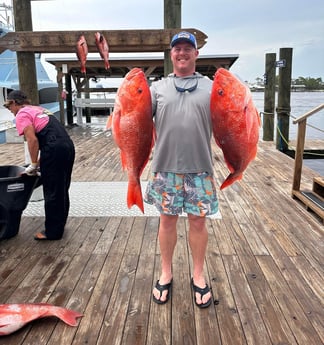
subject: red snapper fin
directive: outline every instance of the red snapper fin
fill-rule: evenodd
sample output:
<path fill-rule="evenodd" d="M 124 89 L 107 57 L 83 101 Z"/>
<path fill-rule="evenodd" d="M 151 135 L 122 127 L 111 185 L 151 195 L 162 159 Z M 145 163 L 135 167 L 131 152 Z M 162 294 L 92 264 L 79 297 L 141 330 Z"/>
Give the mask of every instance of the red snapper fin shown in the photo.
<path fill-rule="evenodd" d="M 128 185 L 127 200 L 127 207 L 130 209 L 133 205 L 137 205 L 142 212 L 143 213 L 144 213 L 144 209 L 142 193 L 141 187 L 139 179 L 129 179 Z"/>
<path fill-rule="evenodd" d="M 120 153 L 120 157 L 123 170 L 127 170 L 127 162 L 125 154 L 121 151 Z"/>

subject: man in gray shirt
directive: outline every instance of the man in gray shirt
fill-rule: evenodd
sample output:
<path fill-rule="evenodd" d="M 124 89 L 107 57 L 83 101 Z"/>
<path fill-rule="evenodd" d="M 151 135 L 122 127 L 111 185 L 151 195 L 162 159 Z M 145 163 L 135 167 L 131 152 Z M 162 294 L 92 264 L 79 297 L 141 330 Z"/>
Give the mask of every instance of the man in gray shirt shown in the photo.
<path fill-rule="evenodd" d="M 212 128 L 210 113 L 210 95 L 213 82 L 195 71 L 196 61 L 199 53 L 195 36 L 188 32 L 180 32 L 173 37 L 171 44 L 171 59 L 173 66 L 173 73 L 166 78 L 152 83 L 151 90 L 154 120 L 157 134 L 152 165 L 152 175 L 145 194 L 145 202 L 155 205 L 160 213 L 159 239 L 161 256 L 161 275 L 153 290 L 153 300 L 160 305 L 167 302 L 171 294 L 172 282 L 172 259 L 177 239 L 177 222 L 179 215 L 183 212 L 187 213 L 189 224 L 189 243 L 191 250 L 193 262 L 193 267 L 191 283 L 195 296 L 195 304 L 202 309 L 211 305 L 212 297 L 210 289 L 204 277 L 204 262 L 208 239 L 208 235 L 205 223 L 205 216 L 217 213 L 218 209 L 218 203 L 213 175 L 211 146 Z"/>

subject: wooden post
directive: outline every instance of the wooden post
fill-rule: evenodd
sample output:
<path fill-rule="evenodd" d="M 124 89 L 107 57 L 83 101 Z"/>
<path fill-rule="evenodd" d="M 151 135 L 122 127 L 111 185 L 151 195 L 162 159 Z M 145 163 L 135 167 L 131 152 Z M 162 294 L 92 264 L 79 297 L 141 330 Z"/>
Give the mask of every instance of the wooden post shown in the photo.
<path fill-rule="evenodd" d="M 58 99 L 60 116 L 60 120 L 61 124 L 65 124 L 64 104 L 64 100 L 62 97 L 63 90 L 64 74 L 61 67 L 60 67 L 58 68 L 57 69 L 57 74 L 58 92 Z"/>
<path fill-rule="evenodd" d="M 265 61 L 265 69 L 264 82 L 265 86 L 264 97 L 264 101 L 263 124 L 263 141 L 273 141 L 274 137 L 274 122 L 275 100 L 275 87 L 276 57 L 276 53 L 267 53 Z"/>
<path fill-rule="evenodd" d="M 67 122 L 69 125 L 73 124 L 73 115 L 72 96 L 72 81 L 71 74 L 66 74 L 65 77 L 65 86 L 67 94 L 66 97 L 66 106 L 67 118 Z"/>
<path fill-rule="evenodd" d="M 86 107 L 85 109 L 86 123 L 91 123 L 91 117 L 92 109 L 90 107 Z M 89 79 L 85 78 L 85 86 L 88 90 L 89 88 Z M 85 94 L 85 99 L 89 99 L 90 97 L 90 93 L 88 92 L 83 93 Z"/>
<path fill-rule="evenodd" d="M 293 177 L 293 188 L 292 186 L 293 191 L 299 191 L 300 189 L 301 176 L 302 172 L 303 158 L 305 140 L 306 132 L 306 123 L 307 119 L 305 118 L 304 120 L 298 123 L 298 129 L 297 142 L 295 156 L 294 176 Z"/>
<path fill-rule="evenodd" d="M 164 28 L 167 29 L 177 28 L 181 28 L 181 0 L 164 0 Z M 170 49 L 168 49 L 164 51 L 164 76 L 166 76 L 171 73 L 173 69 L 172 64 L 170 58 Z M 171 40 L 172 36 L 171 38 L 170 36 L 170 42 Z"/>
<path fill-rule="evenodd" d="M 291 109 L 290 104 L 291 82 L 292 58 L 292 48 L 280 48 L 280 53 L 279 60 L 277 63 L 277 67 L 279 67 L 279 84 L 278 95 L 277 118 L 277 129 L 276 148 L 281 151 L 284 152 L 288 150 L 289 136 L 289 129 L 290 111 Z"/>
<path fill-rule="evenodd" d="M 20 89 L 26 93 L 32 104 L 39 105 L 39 98 L 37 80 L 36 66 L 35 61 L 35 54 L 32 52 L 16 52 L 17 56 L 18 71 L 19 77 L 19 81 Z M 31 5 L 30 0 L 13 0 L 13 11 L 14 15 L 15 31 L 33 31 L 32 22 Z"/>

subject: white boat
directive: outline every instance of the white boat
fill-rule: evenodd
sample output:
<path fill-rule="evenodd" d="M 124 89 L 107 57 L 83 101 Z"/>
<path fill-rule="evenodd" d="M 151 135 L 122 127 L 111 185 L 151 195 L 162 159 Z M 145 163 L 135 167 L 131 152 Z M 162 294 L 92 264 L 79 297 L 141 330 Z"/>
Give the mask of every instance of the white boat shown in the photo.
<path fill-rule="evenodd" d="M 10 91 L 19 89 L 19 79 L 16 52 L 7 50 L 0 54 L 0 131 L 5 128 L 9 128 L 14 125 L 14 118 L 11 112 L 2 106 L 7 95 Z M 37 83 L 39 94 L 39 102 L 41 106 L 49 110 L 59 119 L 60 115 L 58 96 L 59 98 L 58 89 L 58 84 L 51 79 L 48 74 L 41 59 L 41 54 L 35 54 L 35 60 Z M 12 13 L 12 9 L 10 5 L 0 4 L 0 37 L 13 30 L 13 25 L 8 22 L 8 18 L 12 18 L 12 15 L 8 15 L 8 11 Z M 5 16 L 1 14 L 5 12 Z"/>

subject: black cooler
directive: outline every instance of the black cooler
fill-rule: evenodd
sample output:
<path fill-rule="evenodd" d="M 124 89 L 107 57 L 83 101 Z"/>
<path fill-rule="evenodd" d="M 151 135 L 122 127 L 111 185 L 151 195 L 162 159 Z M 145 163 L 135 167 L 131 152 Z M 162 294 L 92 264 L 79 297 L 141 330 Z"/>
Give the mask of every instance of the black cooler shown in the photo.
<path fill-rule="evenodd" d="M 20 175 L 26 168 L 20 166 L 7 165 L 9 166 L 0 166 L 0 240 L 10 238 L 18 234 L 22 212 L 26 207 L 34 189 L 38 184 L 39 180 L 39 176 L 34 176 Z"/>

